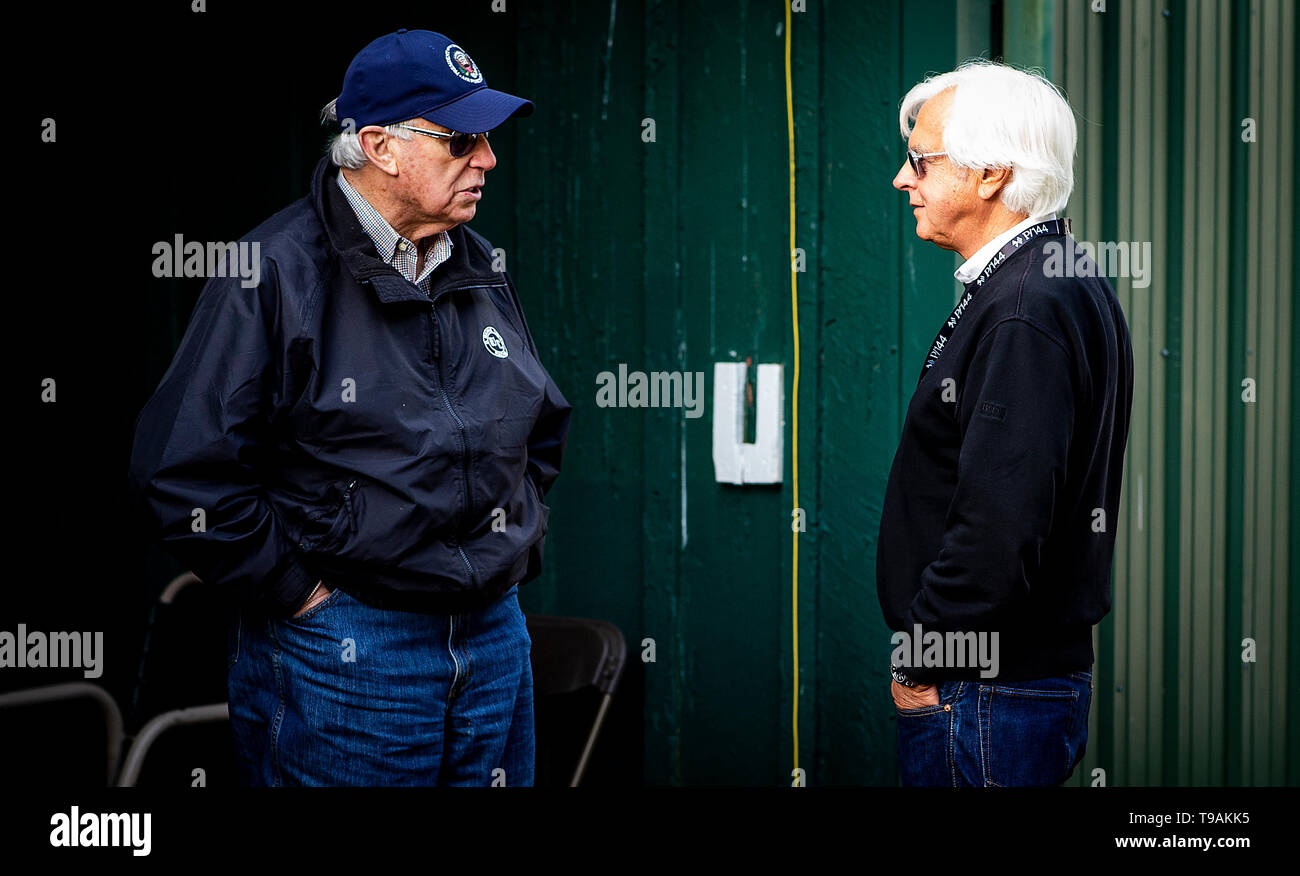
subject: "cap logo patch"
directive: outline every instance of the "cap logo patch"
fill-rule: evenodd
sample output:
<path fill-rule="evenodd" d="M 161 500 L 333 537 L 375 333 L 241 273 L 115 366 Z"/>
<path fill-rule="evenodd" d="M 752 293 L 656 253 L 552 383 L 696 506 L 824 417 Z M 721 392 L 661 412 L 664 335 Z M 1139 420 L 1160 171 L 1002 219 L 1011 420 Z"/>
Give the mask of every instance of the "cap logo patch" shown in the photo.
<path fill-rule="evenodd" d="M 445 51 L 445 57 L 452 72 L 464 81 L 476 84 L 483 82 L 483 75 L 467 53 L 459 45 L 449 44 Z"/>
<path fill-rule="evenodd" d="M 508 355 L 504 340 L 498 331 L 492 326 L 487 326 L 482 333 L 482 339 L 486 349 L 494 356 L 498 358 L 506 358 Z"/>

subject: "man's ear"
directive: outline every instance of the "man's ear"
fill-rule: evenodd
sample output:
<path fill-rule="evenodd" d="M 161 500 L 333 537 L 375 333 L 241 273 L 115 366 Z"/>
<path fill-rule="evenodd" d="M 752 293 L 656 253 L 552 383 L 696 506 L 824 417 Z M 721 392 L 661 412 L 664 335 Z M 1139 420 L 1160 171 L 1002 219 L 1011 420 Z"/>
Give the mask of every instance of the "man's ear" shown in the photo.
<path fill-rule="evenodd" d="M 1008 167 L 1000 168 L 985 168 L 980 172 L 980 176 L 977 182 L 977 194 L 981 199 L 988 200 L 995 198 L 1002 189 L 1012 181 L 1012 168 Z"/>
<path fill-rule="evenodd" d="M 357 133 L 360 146 L 369 159 L 371 164 L 391 176 L 396 176 L 398 171 L 398 163 L 397 158 L 391 146 L 393 140 L 381 126 L 370 125 L 362 128 Z"/>

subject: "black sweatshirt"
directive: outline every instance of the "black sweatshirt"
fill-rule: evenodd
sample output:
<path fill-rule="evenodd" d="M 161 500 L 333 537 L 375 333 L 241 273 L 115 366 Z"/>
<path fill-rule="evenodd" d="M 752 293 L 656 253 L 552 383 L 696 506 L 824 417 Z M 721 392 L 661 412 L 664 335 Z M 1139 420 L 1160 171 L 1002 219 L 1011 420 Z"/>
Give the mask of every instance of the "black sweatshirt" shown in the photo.
<path fill-rule="evenodd" d="M 1095 276 L 1049 277 L 1044 269 L 1048 245 L 1074 250 L 1073 239 L 1053 234 L 1032 240 L 1013 252 L 981 288 L 966 286 L 975 294 L 935 364 L 921 377 L 910 403 L 885 493 L 877 554 L 877 591 L 888 626 L 913 636 L 918 623 L 924 633 L 984 633 L 997 632 L 998 681 L 1026 680 L 1090 669 L 1093 661 L 1091 630 L 1111 606 L 1110 576 L 1132 395 L 1132 350 L 1125 317 L 1109 282 Z M 905 671 L 919 681 L 982 678 L 968 653 L 964 661 L 947 658 L 944 666 L 910 664 Z"/>

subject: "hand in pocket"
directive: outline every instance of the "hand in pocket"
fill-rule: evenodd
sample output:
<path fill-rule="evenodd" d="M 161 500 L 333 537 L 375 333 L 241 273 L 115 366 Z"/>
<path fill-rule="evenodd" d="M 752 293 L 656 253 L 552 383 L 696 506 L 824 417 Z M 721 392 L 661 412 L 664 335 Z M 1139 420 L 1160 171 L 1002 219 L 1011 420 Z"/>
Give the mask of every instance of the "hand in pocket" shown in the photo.
<path fill-rule="evenodd" d="M 918 683 L 915 687 L 910 688 L 895 681 L 891 680 L 891 693 L 896 707 L 902 710 L 915 709 L 939 705 L 940 697 L 937 685 Z"/>
<path fill-rule="evenodd" d="M 323 584 L 323 578 L 319 583 L 314 593 L 308 600 L 293 616 L 295 618 L 302 615 L 326 599 L 332 591 L 328 586 Z"/>

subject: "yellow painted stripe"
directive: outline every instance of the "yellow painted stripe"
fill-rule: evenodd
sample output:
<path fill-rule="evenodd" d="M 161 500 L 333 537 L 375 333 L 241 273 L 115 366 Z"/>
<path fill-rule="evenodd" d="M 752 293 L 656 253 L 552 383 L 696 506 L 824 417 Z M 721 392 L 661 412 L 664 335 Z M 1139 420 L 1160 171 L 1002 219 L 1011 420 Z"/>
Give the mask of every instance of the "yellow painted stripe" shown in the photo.
<path fill-rule="evenodd" d="M 799 418 L 800 342 L 797 295 L 797 273 L 794 269 L 793 259 L 796 242 L 796 205 L 795 152 L 791 58 L 791 35 L 792 21 L 791 4 L 785 3 L 784 54 L 789 166 L 789 248 L 794 359 L 792 394 L 792 471 L 794 508 L 799 509 Z M 792 716 L 794 769 L 799 769 L 799 649 L 798 632 L 799 532 L 797 527 L 792 526 L 792 629 L 793 673 Z"/>

